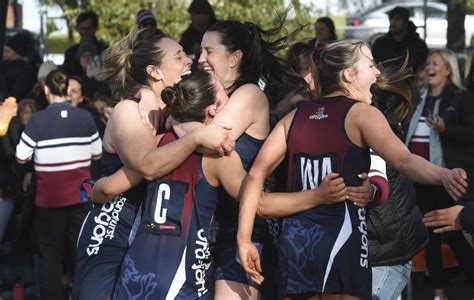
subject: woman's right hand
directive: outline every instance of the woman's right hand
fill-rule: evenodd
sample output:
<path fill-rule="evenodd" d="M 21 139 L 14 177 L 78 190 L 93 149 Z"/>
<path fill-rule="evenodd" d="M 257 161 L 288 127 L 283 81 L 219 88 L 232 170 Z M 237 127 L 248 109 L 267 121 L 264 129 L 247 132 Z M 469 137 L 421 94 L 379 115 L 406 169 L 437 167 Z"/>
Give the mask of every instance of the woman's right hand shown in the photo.
<path fill-rule="evenodd" d="M 235 139 L 231 132 L 232 127 L 227 125 L 210 124 L 196 129 L 189 133 L 194 135 L 197 143 L 205 148 L 209 150 L 213 153 L 217 153 L 221 156 L 230 153 L 234 149 L 235 145 Z"/>
<path fill-rule="evenodd" d="M 462 195 L 466 193 L 466 188 L 468 187 L 466 171 L 460 168 L 450 169 L 452 170 L 445 169 L 442 178 L 442 182 L 445 189 L 450 195 L 456 201 L 463 196 Z"/>
<path fill-rule="evenodd" d="M 324 177 L 324 178 L 319 186 L 315 191 L 315 192 L 319 193 L 319 197 L 320 201 L 316 204 L 323 204 L 328 205 L 338 203 L 347 200 L 346 195 L 346 187 L 343 178 L 336 173 L 331 173 Z"/>

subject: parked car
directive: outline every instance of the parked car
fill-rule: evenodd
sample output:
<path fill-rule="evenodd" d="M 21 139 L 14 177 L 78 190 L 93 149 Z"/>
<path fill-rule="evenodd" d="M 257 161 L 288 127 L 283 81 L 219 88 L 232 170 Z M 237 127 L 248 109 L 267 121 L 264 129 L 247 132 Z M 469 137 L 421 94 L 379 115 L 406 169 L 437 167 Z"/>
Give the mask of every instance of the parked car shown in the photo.
<path fill-rule="evenodd" d="M 423 1 L 411 1 L 409 2 L 403 2 L 387 3 L 376 7 L 367 11 L 347 18 L 346 23 L 348 27 L 345 32 L 345 38 L 351 38 L 364 40 L 371 43 L 380 36 L 388 32 L 389 28 L 388 12 L 397 6 L 402 6 L 408 9 L 410 13 L 410 20 L 418 27 L 417 31 L 422 39 L 424 36 L 424 31 L 423 27 L 424 21 L 424 6 Z M 447 39 L 447 4 L 436 2 L 427 2 L 427 35 L 426 42 L 429 48 L 437 48 L 446 47 Z M 474 15 L 466 15 L 465 21 L 466 41 L 466 46 L 471 46 L 472 40 L 474 33 Z"/>

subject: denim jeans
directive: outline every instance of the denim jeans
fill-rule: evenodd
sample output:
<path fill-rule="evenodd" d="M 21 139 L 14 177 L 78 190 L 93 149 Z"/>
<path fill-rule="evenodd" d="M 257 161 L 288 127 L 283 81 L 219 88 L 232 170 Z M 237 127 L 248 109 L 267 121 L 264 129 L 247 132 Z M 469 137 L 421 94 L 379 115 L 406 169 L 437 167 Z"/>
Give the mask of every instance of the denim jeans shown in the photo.
<path fill-rule="evenodd" d="M 3 236 L 5 232 L 9 219 L 13 211 L 14 207 L 14 201 L 13 199 L 3 198 L 0 202 L 0 247 L 3 240 Z"/>
<path fill-rule="evenodd" d="M 374 267 L 372 269 L 372 300 L 396 300 L 400 295 L 407 284 L 410 277 L 411 272 L 412 268 L 412 264 L 410 261 L 408 264 L 402 265 Z"/>

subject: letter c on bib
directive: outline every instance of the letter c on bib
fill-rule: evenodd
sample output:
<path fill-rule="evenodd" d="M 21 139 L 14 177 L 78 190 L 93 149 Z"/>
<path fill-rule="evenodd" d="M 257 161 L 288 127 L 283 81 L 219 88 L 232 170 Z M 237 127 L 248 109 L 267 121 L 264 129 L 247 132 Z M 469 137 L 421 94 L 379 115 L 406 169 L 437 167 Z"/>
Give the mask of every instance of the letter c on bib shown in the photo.
<path fill-rule="evenodd" d="M 162 208 L 163 204 L 163 200 L 170 200 L 170 186 L 167 184 L 163 183 L 159 186 L 158 190 L 157 195 L 155 212 L 154 217 L 155 222 L 159 224 L 164 224 L 166 221 L 166 216 L 167 210 L 166 208 Z"/>

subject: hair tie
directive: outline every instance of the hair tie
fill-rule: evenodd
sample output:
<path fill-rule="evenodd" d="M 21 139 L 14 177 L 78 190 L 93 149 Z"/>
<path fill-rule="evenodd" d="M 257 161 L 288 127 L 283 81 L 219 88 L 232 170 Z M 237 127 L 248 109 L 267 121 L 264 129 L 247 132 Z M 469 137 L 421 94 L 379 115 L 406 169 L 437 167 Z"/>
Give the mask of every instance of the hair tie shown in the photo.
<path fill-rule="evenodd" d="M 324 44 L 318 43 L 314 49 L 313 52 L 312 57 L 313 61 L 317 66 L 320 62 L 320 61 L 324 59 L 326 51 L 325 53 L 325 51 L 326 45 Z"/>

